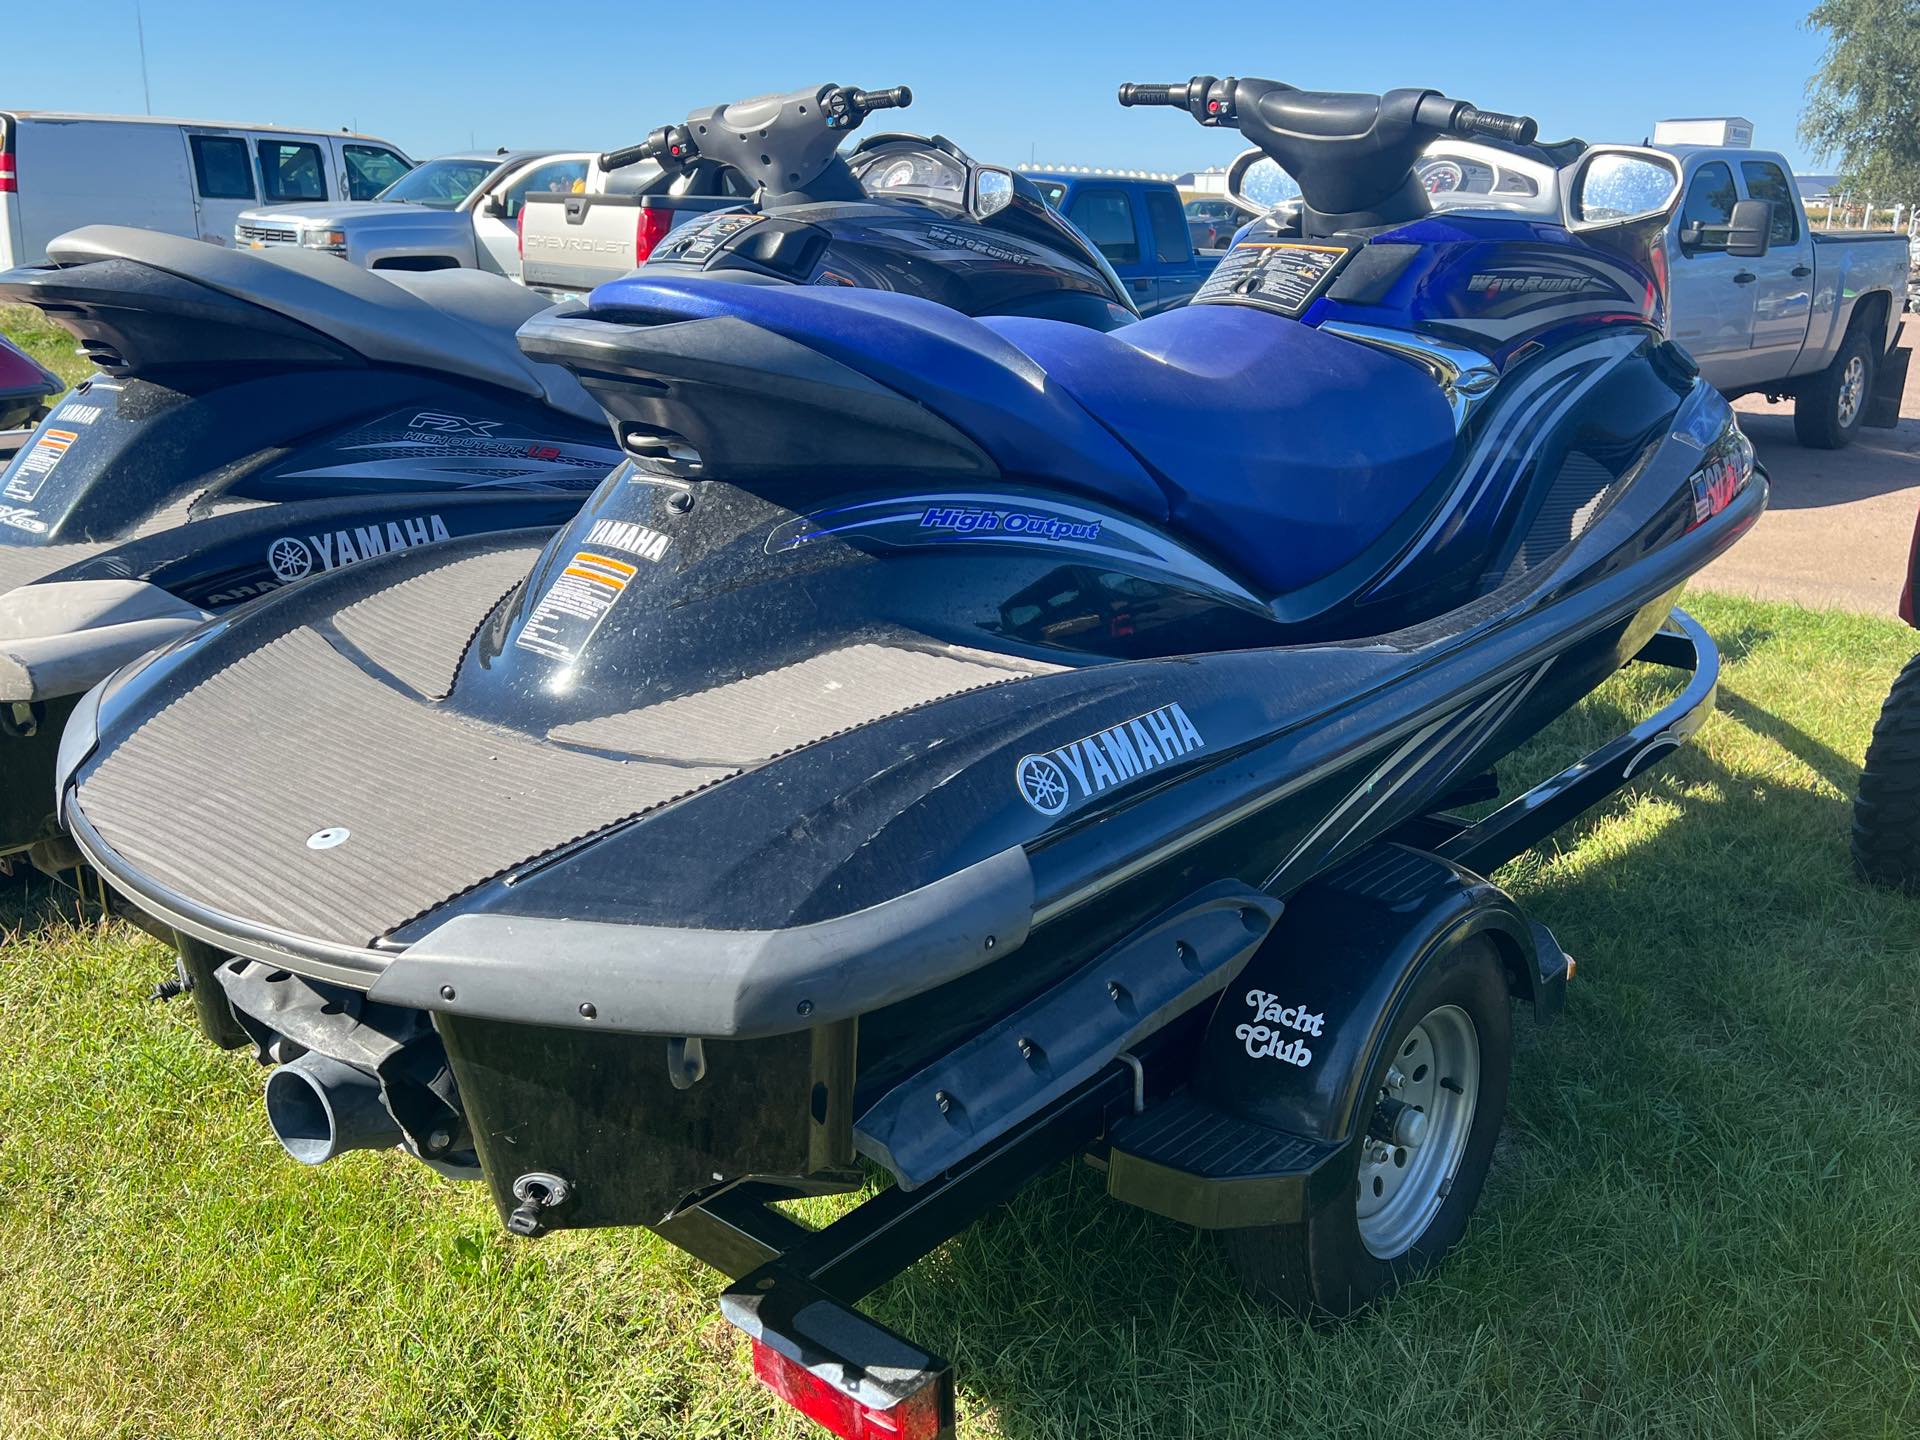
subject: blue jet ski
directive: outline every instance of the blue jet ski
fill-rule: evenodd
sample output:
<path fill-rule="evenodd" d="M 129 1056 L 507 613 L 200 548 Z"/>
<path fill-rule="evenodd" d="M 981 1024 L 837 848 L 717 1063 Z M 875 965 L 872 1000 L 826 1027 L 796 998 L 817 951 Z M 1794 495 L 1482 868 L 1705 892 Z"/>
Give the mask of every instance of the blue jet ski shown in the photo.
<path fill-rule="evenodd" d="M 975 318 L 911 295 L 804 282 L 720 257 L 789 243 L 763 222 L 679 248 L 519 332 L 530 358 L 569 370 L 604 409 L 627 460 L 550 541 L 478 536 L 358 563 L 230 614 L 90 692 L 70 722 L 59 768 L 63 820 L 107 881 L 180 937 L 183 969 L 212 1034 L 269 1062 L 268 1115 L 299 1159 L 395 1143 L 451 1173 L 483 1177 L 512 1230 L 646 1223 L 735 1276 L 725 1312 L 754 1336 L 760 1376 L 841 1434 L 940 1434 L 951 1426 L 951 1370 L 848 1307 L 1061 1154 L 1091 1148 L 1116 1196 L 1215 1230 L 1256 1292 L 1311 1313 L 1348 1314 L 1425 1266 L 1461 1236 L 1489 1165 L 1509 1080 L 1512 1002 L 1550 1018 L 1571 962 L 1484 874 L 1685 741 L 1711 704 L 1715 657 L 1674 595 L 1760 515 L 1767 489 L 1733 413 L 1667 337 L 1661 229 L 1680 184 L 1673 161 L 1653 151 L 1595 146 L 1557 170 L 1527 119 L 1482 112 L 1432 91 L 1326 95 L 1263 80 L 1202 78 L 1120 92 L 1241 133 L 1296 180 L 1300 198 L 1247 226 L 1193 305 L 1108 332 L 1027 314 Z M 1695 671 L 1669 708 L 1471 825 L 1449 807 L 1510 793 L 1495 764 L 1636 657 Z M 788 109 L 698 131 L 702 152 L 758 169 L 767 188 L 808 183 L 833 154 Z M 1486 139 L 1531 185 L 1436 212 L 1414 168 L 1436 138 Z M 861 1185 L 860 1156 L 895 1183 L 831 1228 L 807 1233 L 766 1202 Z"/>

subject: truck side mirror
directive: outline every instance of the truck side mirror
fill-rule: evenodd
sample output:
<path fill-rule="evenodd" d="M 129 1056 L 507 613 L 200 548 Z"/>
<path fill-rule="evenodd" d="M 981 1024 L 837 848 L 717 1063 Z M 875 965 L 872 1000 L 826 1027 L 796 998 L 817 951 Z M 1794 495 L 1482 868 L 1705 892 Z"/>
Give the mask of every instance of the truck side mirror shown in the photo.
<path fill-rule="evenodd" d="M 1773 201 L 1750 199 L 1737 202 L 1734 206 L 1726 232 L 1725 250 L 1730 255 L 1746 258 L 1764 257 L 1769 248 Z"/>

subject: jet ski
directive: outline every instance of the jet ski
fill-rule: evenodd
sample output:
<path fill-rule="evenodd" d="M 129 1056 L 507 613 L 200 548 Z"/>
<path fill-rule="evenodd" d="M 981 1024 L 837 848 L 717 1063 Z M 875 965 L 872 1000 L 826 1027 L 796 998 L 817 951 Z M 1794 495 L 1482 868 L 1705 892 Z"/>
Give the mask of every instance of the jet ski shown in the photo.
<path fill-rule="evenodd" d="M 1666 335 L 1661 229 L 1679 195 L 1678 167 L 1658 151 L 1590 146 L 1560 178 L 1553 216 L 1432 206 L 1414 166 L 1441 135 L 1531 143 L 1536 126 L 1422 89 L 1358 96 L 1207 76 L 1120 94 L 1239 132 L 1298 181 L 1300 201 L 1246 228 L 1192 306 L 1107 332 L 1028 316 L 974 318 L 916 296 L 651 265 L 521 329 L 527 355 L 569 369 L 607 412 L 628 459 L 550 541 L 483 535 L 353 566 L 236 611 L 92 690 L 71 721 L 58 766 L 63 819 L 106 881 L 174 929 L 212 1034 L 269 1062 L 268 1118 L 298 1159 L 390 1144 L 485 1183 L 513 1232 L 644 1223 L 736 1277 L 722 1309 L 753 1338 L 757 1374 L 840 1435 L 950 1433 L 952 1371 L 851 1304 L 1060 1156 L 1088 1149 L 1117 1197 L 1218 1231 L 1255 1292 L 1312 1313 L 1348 1314 L 1417 1272 L 1461 1236 L 1491 1159 L 1511 1066 L 1510 1002 L 1551 1018 L 1574 969 L 1554 937 L 1483 876 L 1681 745 L 1711 708 L 1716 658 L 1674 596 L 1762 512 L 1767 484 L 1730 409 Z M 1515 792 L 1499 761 L 1636 658 L 1694 672 L 1672 702 L 1570 769 Z M 860 1186 L 862 1158 L 895 1182 L 825 1230 L 808 1232 L 766 1202 Z M 790 175 L 783 110 L 767 127 L 691 126 L 700 147 L 744 145 Z M 1471 822 L 1452 808 L 1503 794 L 1507 803 Z M 179 843 L 218 826 L 221 850 Z"/>
<path fill-rule="evenodd" d="M 102 370 L 63 403 L 0 478 L 0 857 L 29 850 L 45 870 L 75 863 L 51 815 L 52 768 L 59 731 L 78 696 L 121 663 L 291 581 L 478 533 L 554 528 L 621 459 L 600 408 L 565 369 L 521 354 L 512 332 L 551 301 L 498 276 L 470 270 L 367 273 L 332 257 L 292 250 L 228 251 L 143 231 L 90 226 L 53 243 L 53 266 L 0 276 L 0 299 L 35 305 L 74 333 Z M 663 185 L 730 172 L 755 199 L 687 222 L 655 250 L 655 267 L 746 284 L 878 286 L 980 313 L 1041 315 L 1109 330 L 1138 316 L 1105 259 L 1021 177 L 977 162 L 943 137 L 876 135 L 845 156 L 838 147 L 869 113 L 910 104 L 911 93 L 828 86 L 702 110 L 605 159 L 608 169 L 657 160 Z M 800 127 L 780 170 L 768 172 L 758 134 L 785 112 Z M 716 126 L 748 137 L 722 142 Z"/>
<path fill-rule="evenodd" d="M 599 408 L 564 369 L 528 360 L 513 343 L 516 327 L 550 303 L 500 276 L 468 270 L 369 273 L 334 257 L 294 250 L 235 251 L 128 227 L 89 226 L 56 239 L 46 265 L 0 275 L 0 301 L 32 305 L 74 334 L 99 371 L 64 397 L 0 473 L 0 857 L 34 849 L 49 870 L 73 863 L 51 820 L 52 769 L 60 727 L 80 695 L 119 665 L 241 603 L 308 576 L 473 534 L 501 530 L 547 532 L 568 518 L 617 461 Z"/>
<path fill-rule="evenodd" d="M 4 337 L 0 335 L 0 458 L 10 457 L 25 436 L 14 433 L 37 422 L 45 414 L 47 401 L 65 388 L 58 378 Z"/>

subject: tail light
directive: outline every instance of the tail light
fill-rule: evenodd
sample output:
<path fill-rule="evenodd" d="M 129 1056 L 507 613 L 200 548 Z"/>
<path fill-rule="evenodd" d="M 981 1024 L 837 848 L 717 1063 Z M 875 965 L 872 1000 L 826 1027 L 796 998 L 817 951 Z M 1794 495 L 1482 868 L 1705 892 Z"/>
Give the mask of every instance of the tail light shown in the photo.
<path fill-rule="evenodd" d="M 643 205 L 638 212 L 635 243 L 635 261 L 638 265 L 646 260 L 655 246 L 666 236 L 672 227 L 674 213 L 668 209 L 647 207 Z"/>
<path fill-rule="evenodd" d="M 16 158 L 13 151 L 0 151 L 0 193 L 18 193 L 18 175 Z"/>
<path fill-rule="evenodd" d="M 516 215 L 515 225 L 516 231 L 516 251 L 524 260 L 524 235 L 525 219 L 528 207 L 523 201 Z"/>
<path fill-rule="evenodd" d="M 882 1406 L 860 1399 L 755 1337 L 752 1344 L 754 1375 L 787 1403 L 842 1440 L 941 1440 L 953 1434 L 951 1371 L 910 1394 Z"/>

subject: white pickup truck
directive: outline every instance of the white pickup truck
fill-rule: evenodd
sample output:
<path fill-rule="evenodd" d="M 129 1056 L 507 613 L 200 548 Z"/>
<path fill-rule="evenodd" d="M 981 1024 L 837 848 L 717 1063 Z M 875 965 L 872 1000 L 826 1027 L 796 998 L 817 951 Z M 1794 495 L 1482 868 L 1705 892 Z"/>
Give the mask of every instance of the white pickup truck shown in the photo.
<path fill-rule="evenodd" d="M 334 254 L 371 269 L 424 270 L 465 267 L 492 271 L 520 279 L 518 229 L 522 206 L 530 194 L 561 196 L 586 183 L 593 156 L 586 152 L 506 151 L 447 155 L 426 162 L 403 174 L 371 201 L 259 208 L 238 215 L 234 243 L 243 248 L 297 246 Z"/>
<path fill-rule="evenodd" d="M 1672 335 L 1693 355 L 1705 377 L 1729 396 L 1754 392 L 1794 400 L 1795 436 L 1806 446 L 1835 449 L 1848 443 L 1862 424 L 1895 424 L 1910 351 L 1896 347 L 1906 294 L 1909 261 L 1906 237 L 1892 232 L 1814 232 L 1784 158 L 1775 152 L 1719 146 L 1655 145 L 1681 163 L 1684 199 L 1668 231 Z"/>
<path fill-rule="evenodd" d="M 749 197 L 733 172 L 703 163 L 671 178 L 651 160 L 606 172 L 595 155 L 580 191 L 566 194 L 534 194 L 521 212 L 519 226 L 521 277 L 524 284 L 556 296 L 580 294 L 605 281 L 628 273 L 647 258 L 656 244 L 675 226 L 696 215 L 741 204 Z"/>

